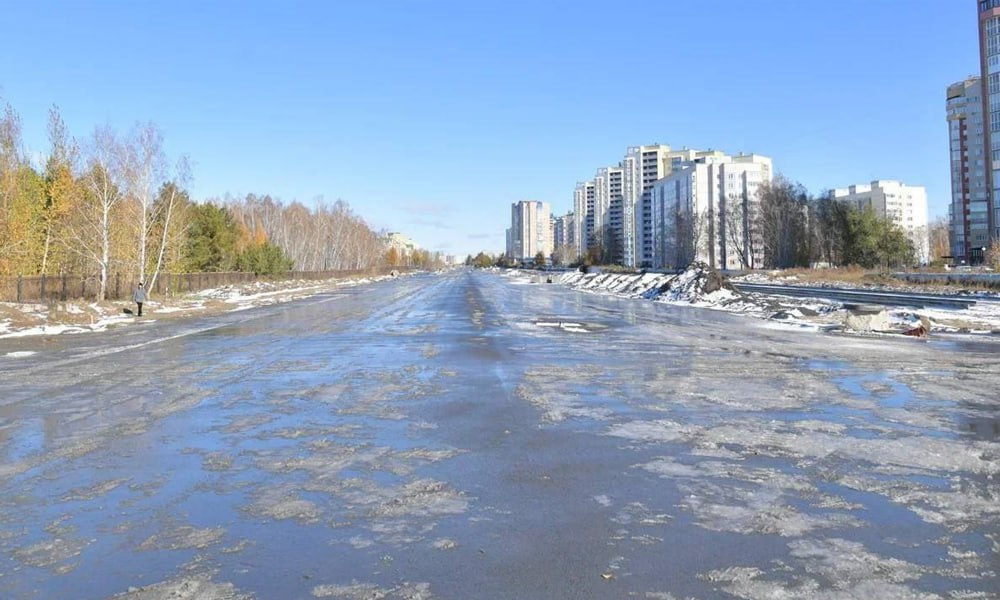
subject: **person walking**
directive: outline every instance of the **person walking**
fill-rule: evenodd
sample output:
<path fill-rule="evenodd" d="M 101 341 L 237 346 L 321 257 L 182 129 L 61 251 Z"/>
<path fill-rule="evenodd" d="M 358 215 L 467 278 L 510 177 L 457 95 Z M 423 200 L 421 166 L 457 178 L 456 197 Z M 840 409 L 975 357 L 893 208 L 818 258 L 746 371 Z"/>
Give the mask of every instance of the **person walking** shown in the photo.
<path fill-rule="evenodd" d="M 139 282 L 138 287 L 134 290 L 133 295 L 133 300 L 137 305 L 137 316 L 142 317 L 142 307 L 147 298 L 146 289 L 145 291 L 143 282 Z"/>

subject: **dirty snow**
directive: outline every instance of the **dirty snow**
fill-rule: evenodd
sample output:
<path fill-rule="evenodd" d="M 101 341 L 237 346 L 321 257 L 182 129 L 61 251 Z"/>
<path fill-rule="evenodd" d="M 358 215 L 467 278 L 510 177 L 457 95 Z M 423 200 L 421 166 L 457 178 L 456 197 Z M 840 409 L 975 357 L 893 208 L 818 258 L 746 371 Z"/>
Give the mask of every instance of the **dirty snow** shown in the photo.
<path fill-rule="evenodd" d="M 134 303 L 127 301 L 88 302 L 81 300 L 56 303 L 52 306 L 37 304 L 0 303 L 0 338 L 9 338 L 102 332 L 114 327 L 155 321 L 154 316 L 182 316 L 208 313 L 221 308 L 216 305 L 221 303 L 225 311 L 238 311 L 260 306 L 291 301 L 332 289 L 357 286 L 391 277 L 379 276 L 350 279 L 334 279 L 323 281 L 282 281 L 276 282 L 260 281 L 204 290 L 170 298 L 157 298 L 144 304 L 144 316 L 140 318 L 124 312 L 134 310 Z"/>
<path fill-rule="evenodd" d="M 847 312 L 840 302 L 817 299 L 741 294 L 726 284 L 705 286 L 714 276 L 713 270 L 701 263 L 695 263 L 679 274 L 653 273 L 584 273 L 576 271 L 548 275 L 552 281 L 583 291 L 738 313 L 763 319 L 771 319 L 775 328 L 809 329 L 815 331 L 841 329 Z M 890 331 L 900 333 L 919 325 L 921 315 L 931 321 L 933 331 L 969 334 L 988 334 L 1000 330 L 1000 298 L 984 297 L 968 310 L 932 308 L 919 310 L 887 307 Z M 741 281 L 764 283 L 794 283 L 797 279 L 757 273 L 740 276 Z M 531 272 L 512 271 L 506 275 L 519 283 L 540 283 L 538 275 Z"/>

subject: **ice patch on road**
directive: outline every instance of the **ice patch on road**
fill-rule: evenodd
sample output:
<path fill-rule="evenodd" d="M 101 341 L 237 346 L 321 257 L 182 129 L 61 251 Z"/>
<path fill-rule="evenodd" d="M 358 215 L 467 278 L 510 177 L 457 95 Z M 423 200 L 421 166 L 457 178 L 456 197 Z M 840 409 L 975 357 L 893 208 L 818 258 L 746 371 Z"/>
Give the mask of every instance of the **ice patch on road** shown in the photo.
<path fill-rule="evenodd" d="M 5 354 L 6 357 L 11 358 L 22 358 L 31 356 L 37 353 L 34 351 L 15 351 L 13 352 L 9 352 Z"/>
<path fill-rule="evenodd" d="M 105 495 L 130 480 L 127 478 L 118 478 L 96 483 L 86 487 L 70 490 L 62 499 L 62 501 L 87 501 Z"/>
<path fill-rule="evenodd" d="M 73 571 L 79 564 L 72 560 L 78 558 L 83 551 L 91 542 L 82 539 L 63 536 L 58 536 L 51 539 L 41 541 L 26 547 L 12 551 L 13 558 L 25 565 L 40 568 L 50 569 L 54 573 L 62 575 Z"/>
<path fill-rule="evenodd" d="M 370 583 L 354 582 L 346 585 L 330 584 L 313 587 L 312 595 L 317 598 L 333 598 L 349 600 L 429 600 L 433 597 L 430 591 L 430 583 L 411 583 L 405 582 L 397 586 L 386 588 Z"/>
<path fill-rule="evenodd" d="M 790 575 L 783 579 L 765 579 L 762 570 L 749 567 L 734 567 L 709 571 L 700 576 L 707 581 L 723 584 L 722 590 L 744 600 L 771 600 L 776 598 L 830 600 L 856 600 L 869 599 L 890 600 L 942 600 L 939 595 L 921 592 L 905 584 L 920 577 L 927 571 L 922 567 L 899 559 L 881 556 L 871 552 L 859 543 L 837 538 L 816 540 L 811 538 L 789 542 L 790 555 L 797 567 L 809 575 Z"/>
<path fill-rule="evenodd" d="M 537 390 L 530 386 L 522 385 L 517 387 L 515 394 L 522 400 L 526 401 L 542 411 L 544 420 L 548 422 L 561 422 L 566 420 L 579 418 L 586 419 L 603 420 L 608 418 L 613 413 L 607 408 L 587 405 L 580 400 L 579 396 L 564 391 L 562 392 L 553 389 Z"/>
<path fill-rule="evenodd" d="M 760 486 L 742 487 L 704 482 L 681 484 L 679 488 L 685 495 L 682 506 L 690 512 L 700 526 L 713 531 L 738 533 L 746 535 L 752 534 L 775 535 L 786 537 L 801 536 L 818 529 L 852 527 L 860 527 L 864 524 L 857 519 L 845 514 L 812 514 L 796 509 L 780 488 L 764 485 Z"/>
<path fill-rule="evenodd" d="M 447 538 L 443 538 L 436 540 L 432 543 L 432 547 L 439 550 L 450 550 L 454 549 L 459 545 L 454 540 Z"/>
<path fill-rule="evenodd" d="M 125 592 L 115 595 L 112 600 L 252 600 L 254 596 L 237 592 L 235 586 L 231 583 L 217 583 L 211 580 L 211 575 L 200 575 L 192 577 L 186 577 L 142 587 L 134 587 Z"/>
<path fill-rule="evenodd" d="M 158 534 L 149 537 L 137 548 L 141 550 L 168 550 L 191 549 L 204 549 L 219 542 L 224 534 L 226 529 L 219 527 L 201 529 L 186 525 L 173 528 Z"/>
<path fill-rule="evenodd" d="M 282 487 L 272 487 L 258 493 L 254 502 L 247 507 L 247 511 L 256 516 L 278 520 L 294 519 L 302 523 L 314 523 L 318 522 L 323 513 L 322 509 L 314 503 L 299 497 L 298 490 Z"/>
<path fill-rule="evenodd" d="M 637 441 L 656 442 L 668 442 L 686 440 L 699 431 L 697 428 L 667 420 L 658 420 L 656 421 L 634 421 L 613 425 L 608 429 L 607 434 L 613 436 Z"/>

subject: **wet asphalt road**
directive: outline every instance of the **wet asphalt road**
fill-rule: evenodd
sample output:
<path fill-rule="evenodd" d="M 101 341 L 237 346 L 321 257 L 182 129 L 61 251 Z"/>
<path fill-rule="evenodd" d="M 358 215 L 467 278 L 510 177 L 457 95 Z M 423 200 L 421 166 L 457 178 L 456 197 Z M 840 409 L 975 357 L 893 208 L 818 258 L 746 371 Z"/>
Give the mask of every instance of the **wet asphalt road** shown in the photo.
<path fill-rule="evenodd" d="M 488 273 L 457 272 L 376 283 L 286 304 L 185 321 L 148 322 L 101 334 L 0 341 L 0 598 L 447 598 L 769 598 L 996 598 L 1000 583 L 1000 344 L 985 342 L 862 339 L 780 329 L 763 322 L 707 311 L 579 293 L 555 285 L 531 284 Z M 13 350 L 38 352 L 22 359 L 4 356 Z"/>

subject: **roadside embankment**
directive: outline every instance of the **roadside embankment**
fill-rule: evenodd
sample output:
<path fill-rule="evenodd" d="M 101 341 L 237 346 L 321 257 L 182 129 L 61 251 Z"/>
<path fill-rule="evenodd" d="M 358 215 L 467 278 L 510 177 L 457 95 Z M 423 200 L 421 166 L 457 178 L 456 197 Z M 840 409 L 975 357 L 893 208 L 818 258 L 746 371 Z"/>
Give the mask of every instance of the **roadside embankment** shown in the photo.
<path fill-rule="evenodd" d="M 0 302 L 0 338 L 71 333 L 97 332 L 134 323 L 183 318 L 244 310 L 253 307 L 291 301 L 343 287 L 359 285 L 393 277 L 397 273 L 375 277 L 358 276 L 321 280 L 256 281 L 219 287 L 166 298 L 153 295 L 144 305 L 144 317 L 137 317 L 132 314 L 135 304 L 124 300 L 99 302 L 79 300 L 45 304 Z"/>
<path fill-rule="evenodd" d="M 731 279 L 705 264 L 696 262 L 679 274 L 647 273 L 583 273 L 578 271 L 549 276 L 545 279 L 579 290 L 736 313 L 768 320 L 779 326 L 872 335 L 891 334 L 907 334 L 924 338 L 932 332 L 975 334 L 1000 333 L 1000 302 L 995 298 L 980 302 L 967 309 L 930 308 L 916 309 L 903 306 L 871 307 L 817 297 L 792 297 L 783 295 L 739 292 L 732 282 L 745 278 Z M 773 280 L 760 272 L 745 277 L 748 281 L 789 283 L 781 279 Z"/>

